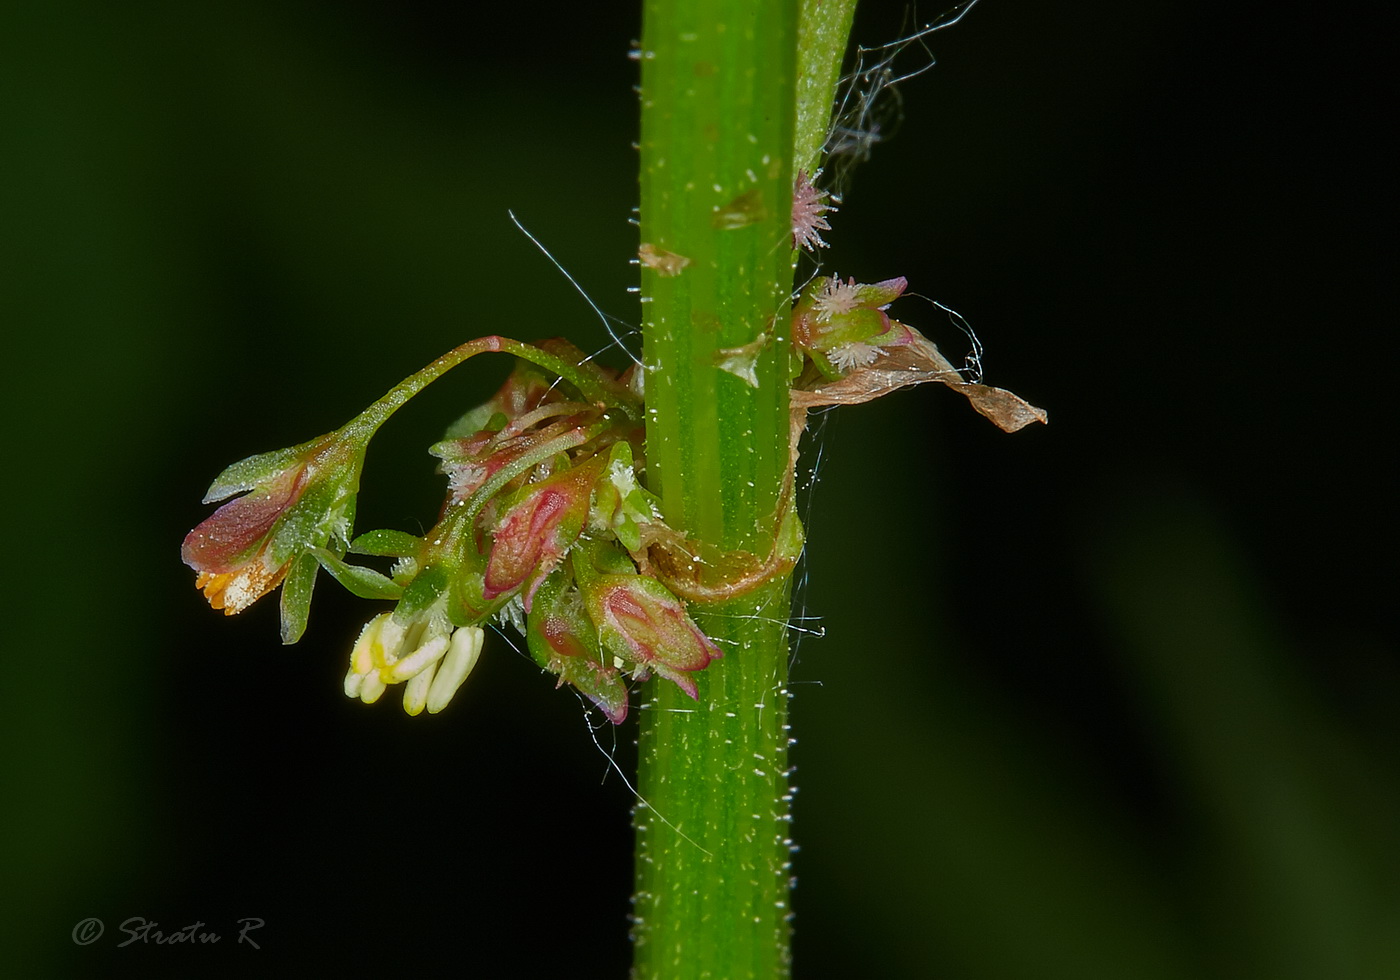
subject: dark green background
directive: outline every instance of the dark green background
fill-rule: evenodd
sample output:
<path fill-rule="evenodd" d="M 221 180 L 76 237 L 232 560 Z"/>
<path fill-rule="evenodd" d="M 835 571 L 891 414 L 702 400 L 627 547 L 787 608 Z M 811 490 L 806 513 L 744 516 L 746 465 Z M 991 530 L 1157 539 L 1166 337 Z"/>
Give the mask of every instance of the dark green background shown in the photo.
<path fill-rule="evenodd" d="M 931 39 L 939 67 L 903 88 L 905 121 L 856 175 L 832 230 L 826 268 L 867 280 L 897 276 L 968 315 L 986 343 L 988 379 L 1048 408 L 1052 425 L 1005 437 L 944 389 L 912 391 L 823 417 L 800 603 L 827 636 L 801 640 L 794 666 L 798 976 L 998 978 L 1380 978 L 1400 975 L 1397 753 L 1390 407 L 1396 271 L 1390 173 L 1377 150 L 1393 107 L 1373 108 L 1394 31 L 1317 5 L 984 1 L 960 26 Z M 271 603 L 228 621 L 208 611 L 177 554 L 206 485 L 226 462 L 330 430 L 439 351 L 483 333 L 606 341 L 584 303 L 506 219 L 512 207 L 606 309 L 633 323 L 635 65 L 624 57 L 639 17 L 629 4 L 513 4 L 488 14 L 430 2 L 122 4 L 58 0 L 5 6 L 0 16 L 0 314 L 5 346 L 6 741 L 1 971 L 7 976 L 241 976 L 296 967 L 352 975 L 426 970 L 468 976 L 624 976 L 630 874 L 629 792 L 593 743 L 577 701 L 495 637 L 470 683 L 443 717 L 407 719 L 391 700 L 367 709 L 339 693 L 349 642 L 374 609 L 323 582 L 305 641 L 282 649 Z M 449 418 L 493 390 L 506 364 L 469 366 L 401 413 L 370 452 L 359 526 L 416 529 L 432 521 L 442 489 L 424 449 Z M 118 946 L 121 921 L 139 915 L 169 931 L 200 921 L 225 939 L 212 947 Z M 857 27 L 867 44 L 895 36 L 902 5 L 870 3 Z M 961 339 L 917 300 L 894 310 L 958 353 Z M 79 948 L 69 930 L 88 915 L 104 919 L 107 935 Z M 233 942 L 241 916 L 264 918 L 260 951 Z M 597 735 L 630 768 L 632 728 Z"/>

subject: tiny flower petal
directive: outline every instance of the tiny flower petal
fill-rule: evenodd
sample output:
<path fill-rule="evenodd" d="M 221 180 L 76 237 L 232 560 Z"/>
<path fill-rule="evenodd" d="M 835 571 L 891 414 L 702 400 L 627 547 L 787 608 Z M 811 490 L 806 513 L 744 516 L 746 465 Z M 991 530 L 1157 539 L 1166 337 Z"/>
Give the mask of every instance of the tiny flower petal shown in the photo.
<path fill-rule="evenodd" d="M 896 277 L 871 284 L 862 284 L 857 287 L 861 297 L 861 305 L 881 309 L 886 308 L 902 295 L 907 286 L 907 279 L 903 277 Z"/>
<path fill-rule="evenodd" d="M 626 718 L 629 708 L 627 690 L 616 667 L 604 666 L 588 660 L 569 661 L 565 671 L 560 674 L 560 684 L 568 682 L 587 697 L 615 725 L 620 725 Z"/>
<path fill-rule="evenodd" d="M 616 666 L 604 663 L 604 654 L 598 643 L 598 632 L 587 615 L 582 597 L 562 568 L 551 575 L 541 588 L 526 621 L 524 633 L 531 656 L 542 667 L 559 677 L 559 684 L 569 683 L 596 705 L 616 725 L 626 718 L 628 706 L 627 689 Z"/>
<path fill-rule="evenodd" d="M 297 499 L 306 484 L 299 470 L 282 474 L 273 481 L 223 505 L 191 531 L 184 540 L 181 551 L 184 562 L 200 571 L 217 574 L 236 572 L 264 541 L 278 520 Z"/>

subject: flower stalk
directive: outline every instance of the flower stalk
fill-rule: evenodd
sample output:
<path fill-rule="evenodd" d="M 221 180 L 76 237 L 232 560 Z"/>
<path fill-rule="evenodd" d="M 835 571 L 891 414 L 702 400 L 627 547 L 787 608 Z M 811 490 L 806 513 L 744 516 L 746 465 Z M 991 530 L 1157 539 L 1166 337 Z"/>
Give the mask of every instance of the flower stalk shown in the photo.
<path fill-rule="evenodd" d="M 801 547 L 788 512 L 792 458 L 788 396 L 793 266 L 793 191 L 799 170 L 813 172 L 823 143 L 853 3 L 731 0 L 647 0 L 642 44 L 641 235 L 647 410 L 647 487 L 659 496 L 667 523 L 702 542 L 763 557 Z M 697 701 L 670 685 L 654 688 L 640 713 L 636 883 L 634 902 L 635 977 L 759 977 L 787 976 L 790 966 L 790 860 L 787 698 L 788 565 L 743 594 L 692 607 L 696 622 L 725 655 L 696 676 Z M 798 133 L 799 77 L 802 82 L 803 130 Z"/>

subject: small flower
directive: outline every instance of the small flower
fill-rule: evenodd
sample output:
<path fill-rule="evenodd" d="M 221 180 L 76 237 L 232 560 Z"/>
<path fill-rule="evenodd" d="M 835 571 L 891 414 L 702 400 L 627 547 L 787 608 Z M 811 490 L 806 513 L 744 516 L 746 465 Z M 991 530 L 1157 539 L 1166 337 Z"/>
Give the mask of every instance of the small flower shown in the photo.
<path fill-rule="evenodd" d="M 529 612 L 535 592 L 578 538 L 588 517 L 592 492 L 601 475 L 606 461 L 599 456 L 579 465 L 526 486 L 501 517 L 493 533 L 493 543 L 485 574 L 484 599 L 489 600 L 524 586 L 524 610 Z"/>
<path fill-rule="evenodd" d="M 658 499 L 641 487 L 637 479 L 633 452 L 629 443 L 623 440 L 611 446 L 606 476 L 597 482 L 590 522 L 590 528 L 606 533 L 610 532 L 629 552 L 636 554 L 642 550 L 642 528 L 661 521 Z"/>
<path fill-rule="evenodd" d="M 451 499 L 468 500 L 500 474 L 512 481 L 534 467 L 544 465 L 557 453 L 569 451 L 587 442 L 595 433 L 599 412 L 593 407 L 576 403 L 553 403 L 544 405 L 509 423 L 498 431 L 483 430 L 470 437 L 444 441 L 434 445 L 430 451 L 442 460 L 441 469 L 448 476 Z M 491 486 L 493 491 L 500 491 L 499 481 Z"/>
<path fill-rule="evenodd" d="M 478 660 L 484 639 L 484 631 L 475 625 L 453 629 L 441 616 L 422 617 L 404 628 L 391 613 L 383 613 L 368 622 L 352 650 L 344 685 L 346 695 L 373 704 L 391 684 L 405 683 L 403 706 L 408 715 L 417 715 L 425 709 L 431 714 L 442 711 L 465 681 Z"/>
<path fill-rule="evenodd" d="M 637 664 L 634 674 L 640 679 L 653 672 L 672 681 L 692 698 L 698 698 L 698 687 L 692 674 L 723 654 L 691 619 L 683 603 L 658 581 L 644 575 L 604 574 L 583 583 L 582 588 L 589 615 L 596 627 L 603 647 L 621 661 Z"/>
<path fill-rule="evenodd" d="M 862 306 L 862 287 L 856 284 L 853 277 L 843 283 L 838 275 L 825 281 L 824 287 L 816 293 L 813 305 L 817 320 L 824 323 L 830 321 L 833 317 L 844 315 Z"/>
<path fill-rule="evenodd" d="M 852 277 L 843 282 L 839 276 L 815 278 L 793 307 L 792 339 L 798 351 L 810 355 L 825 374 L 841 373 L 873 363 L 881 347 L 906 342 L 906 332 L 884 312 L 908 285 L 903 277 L 870 284 L 857 283 Z"/>
<path fill-rule="evenodd" d="M 559 677 L 559 685 L 569 683 L 596 705 L 615 724 L 621 724 L 628 712 L 628 694 L 616 663 L 605 663 L 597 632 L 588 618 L 581 595 L 562 569 L 547 581 L 537 594 L 524 634 L 531 655 L 539 665 Z"/>
<path fill-rule="evenodd" d="M 793 245 L 813 252 L 815 246 L 828 247 L 827 243 L 820 237 L 819 231 L 830 231 L 831 227 L 825 216 L 825 212 L 834 212 L 838 209 L 826 203 L 827 192 L 816 188 L 812 180 L 820 177 L 821 171 L 816 172 L 813 179 L 809 179 L 804 171 L 799 171 L 795 183 L 792 211 Z"/>
<path fill-rule="evenodd" d="M 852 342 L 829 349 L 826 354 L 831 363 L 843 372 L 848 372 L 856 368 L 871 365 L 878 357 L 881 349 L 875 345 L 859 342 Z"/>
<path fill-rule="evenodd" d="M 274 563 L 269 552 L 272 527 L 299 498 L 306 485 L 304 468 L 284 472 L 247 494 L 224 505 L 188 534 L 182 546 L 182 559 L 197 570 L 196 587 L 201 589 L 214 609 L 221 609 L 228 615 L 238 614 L 263 595 L 275 589 L 286 576 L 290 562 Z"/>
<path fill-rule="evenodd" d="M 311 554 L 316 548 L 345 553 L 364 450 L 363 438 L 336 432 L 296 447 L 251 457 L 229 467 L 215 481 L 203 501 L 208 504 L 247 490 L 246 494 L 224 504 L 186 536 L 182 545 L 182 560 L 197 571 L 196 583 L 213 607 L 235 615 L 291 578 L 282 603 L 283 642 L 294 643 L 304 629 L 317 564 Z"/>

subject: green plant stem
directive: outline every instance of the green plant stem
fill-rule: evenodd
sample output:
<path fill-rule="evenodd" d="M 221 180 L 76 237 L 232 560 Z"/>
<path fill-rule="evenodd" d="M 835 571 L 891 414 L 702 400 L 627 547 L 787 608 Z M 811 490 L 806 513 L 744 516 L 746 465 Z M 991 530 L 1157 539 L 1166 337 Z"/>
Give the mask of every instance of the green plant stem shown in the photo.
<path fill-rule="evenodd" d="M 726 652 L 704 672 L 697 703 L 671 685 L 659 686 L 641 714 L 639 793 L 646 802 L 636 808 L 637 862 L 634 904 L 635 976 L 639 978 L 765 978 L 787 976 L 790 957 L 789 889 L 791 877 L 787 753 L 786 624 L 788 593 L 786 579 L 743 603 L 737 601 L 696 616 L 698 623 Z"/>
<path fill-rule="evenodd" d="M 812 176 L 821 166 L 836 92 L 856 6 L 856 0 L 801 0 L 799 18 L 797 96 L 794 161 L 797 168 Z"/>
<path fill-rule="evenodd" d="M 646 0 L 642 53 L 641 240 L 650 255 L 680 257 L 643 266 L 647 425 L 647 481 L 670 524 L 699 539 L 766 557 L 773 549 L 790 467 L 787 355 L 792 264 L 791 213 L 797 146 L 816 161 L 824 136 L 852 3 L 805 1 L 810 14 L 839 24 L 803 31 L 815 41 L 799 55 L 799 0 Z M 789 581 L 782 577 L 738 598 L 692 610 L 699 624 L 725 654 L 699 676 L 699 699 L 693 702 L 672 685 L 653 685 L 640 713 L 636 883 L 634 902 L 635 977 L 768 978 L 789 973 L 791 849 L 787 776 L 787 622 L 790 612 Z M 798 133 L 798 79 L 812 69 L 821 77 L 803 92 L 804 103 L 824 106 L 805 115 Z M 727 353 L 752 367 L 750 379 L 720 367 Z"/>

